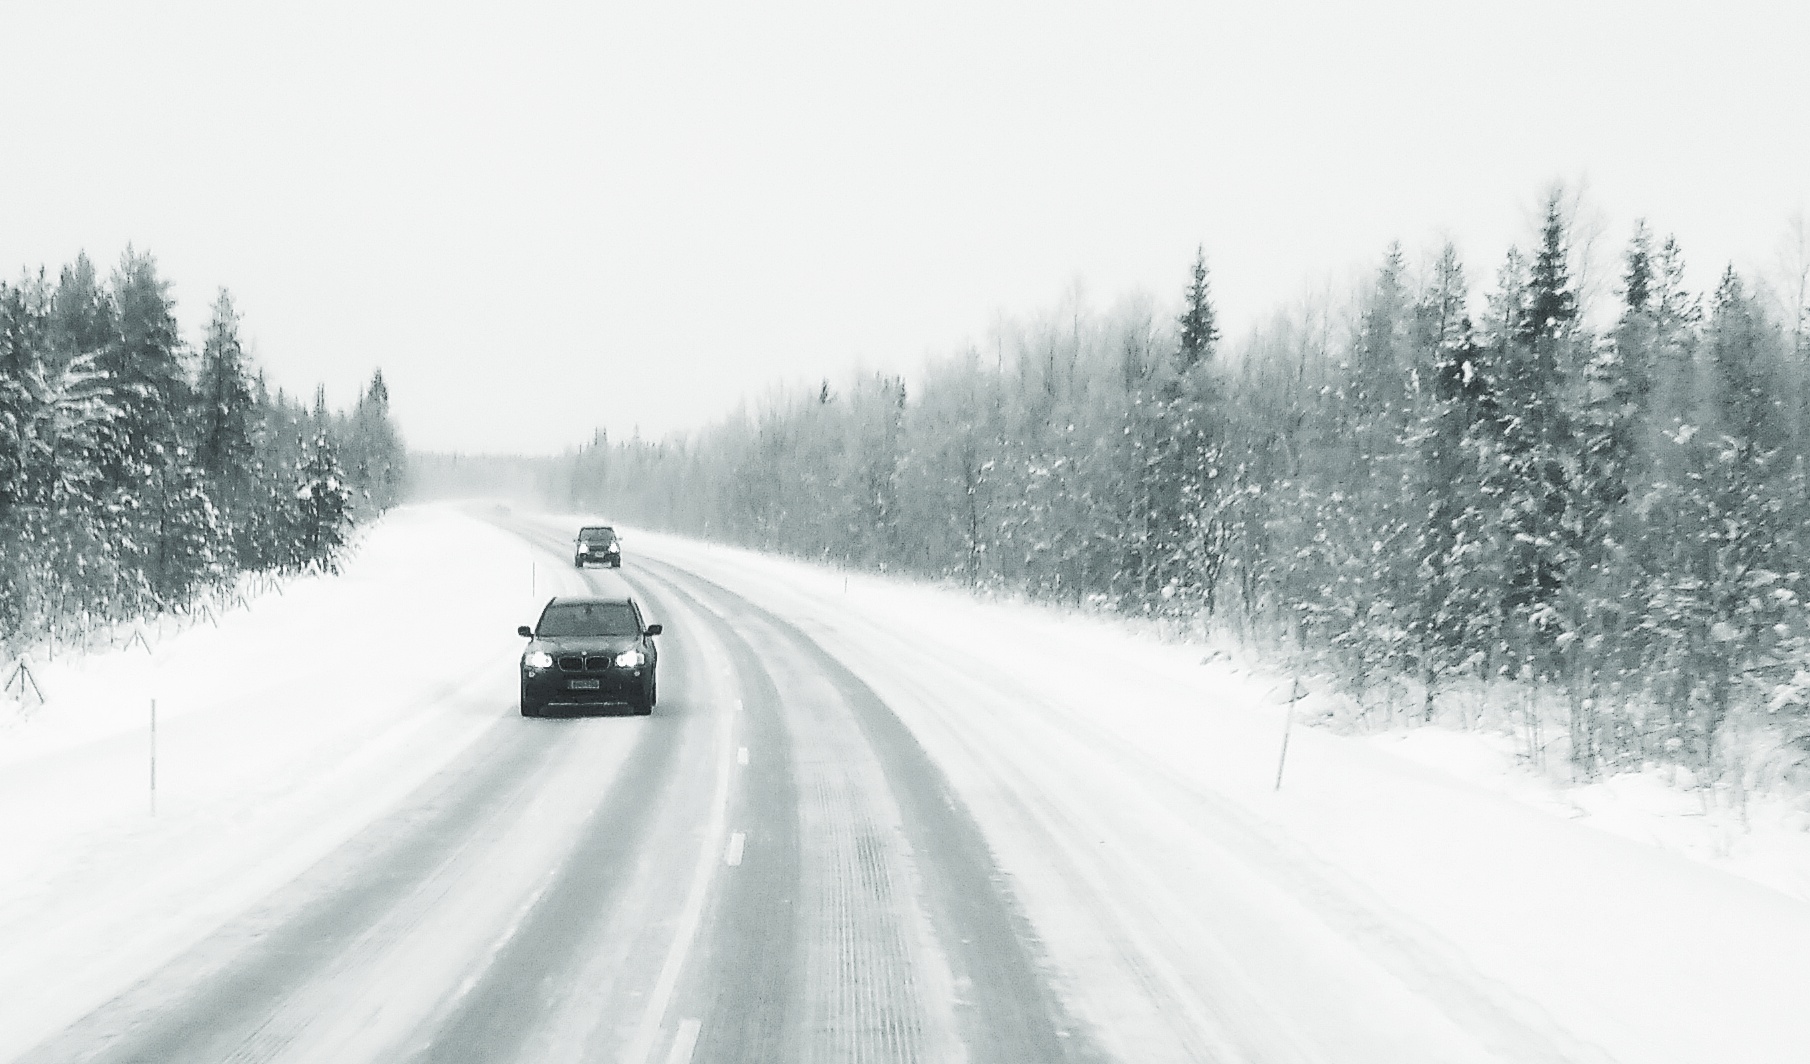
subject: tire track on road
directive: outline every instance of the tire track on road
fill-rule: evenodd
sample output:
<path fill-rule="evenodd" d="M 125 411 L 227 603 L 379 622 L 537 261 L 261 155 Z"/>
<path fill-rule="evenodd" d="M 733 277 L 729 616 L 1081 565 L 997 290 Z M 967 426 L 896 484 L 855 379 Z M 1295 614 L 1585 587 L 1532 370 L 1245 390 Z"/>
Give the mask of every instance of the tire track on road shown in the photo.
<path fill-rule="evenodd" d="M 1084 1062 L 1105 1060 L 1089 1032 L 1068 1013 L 1053 987 L 1036 935 L 1010 892 L 976 823 L 946 778 L 903 723 L 858 677 L 798 628 L 711 581 L 664 562 L 647 560 L 641 566 L 667 582 L 702 589 L 704 596 L 731 605 L 731 626 L 755 625 L 802 657 L 853 717 L 898 806 L 905 843 L 918 874 L 937 942 L 943 947 L 962 998 L 956 1002 L 956 1014 L 969 1059 L 981 1064 Z M 882 1041 L 890 1039 L 890 1054 L 840 1058 L 913 1060 L 917 1046 L 903 1030 L 881 1026 Z M 862 874 L 861 845 L 855 841 L 855 865 L 842 869 L 842 876 Z M 865 973 L 849 969 L 844 978 L 859 979 Z M 865 872 L 875 870 L 870 848 Z"/>
<path fill-rule="evenodd" d="M 280 1002 L 323 974 L 423 884 L 453 861 L 472 839 L 521 800 L 557 748 L 503 720 L 396 812 L 373 823 L 255 910 L 235 920 L 123 994 L 21 1058 L 21 1064 L 66 1064 L 73 1061 L 113 1064 L 267 1058 L 282 1050 L 282 1038 L 271 1042 L 264 1022 Z"/>
<path fill-rule="evenodd" d="M 729 656 L 742 709 L 737 715 L 738 768 L 731 809 L 733 827 L 743 836 L 737 862 L 719 882 L 705 923 L 705 933 L 677 1000 L 680 1010 L 709 1020 L 699 1024 L 692 1051 L 695 1059 L 725 1064 L 798 1060 L 795 1052 L 802 1028 L 798 975 L 804 961 L 799 907 L 801 847 L 797 792 L 789 742 L 780 714 L 780 696 L 759 656 L 713 609 L 667 579 L 632 572 L 623 576 L 633 587 L 652 582 L 700 623 L 709 626 Z"/>

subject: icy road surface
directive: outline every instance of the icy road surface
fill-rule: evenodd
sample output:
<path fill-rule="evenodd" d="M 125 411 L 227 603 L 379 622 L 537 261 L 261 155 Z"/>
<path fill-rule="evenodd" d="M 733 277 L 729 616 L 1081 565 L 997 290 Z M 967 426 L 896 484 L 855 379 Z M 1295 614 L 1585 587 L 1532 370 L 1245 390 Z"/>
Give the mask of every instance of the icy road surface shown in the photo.
<path fill-rule="evenodd" d="M 144 649 L 42 665 L 52 701 L 0 729 L 0 1060 L 83 1061 L 1149 1062 L 1800 1061 L 1810 1040 L 1810 907 L 1800 898 L 1536 810 L 1359 742 L 1298 729 L 1284 792 L 1270 791 L 1280 719 L 1273 686 L 1098 625 L 656 536 L 630 534 L 622 571 L 571 569 L 568 521 L 421 507 L 386 518 L 343 578 L 310 580 Z M 656 713 L 521 719 L 514 704 L 515 629 L 548 593 L 628 588 L 665 627 Z M 160 698 L 160 806 L 148 812 L 146 702 Z"/>

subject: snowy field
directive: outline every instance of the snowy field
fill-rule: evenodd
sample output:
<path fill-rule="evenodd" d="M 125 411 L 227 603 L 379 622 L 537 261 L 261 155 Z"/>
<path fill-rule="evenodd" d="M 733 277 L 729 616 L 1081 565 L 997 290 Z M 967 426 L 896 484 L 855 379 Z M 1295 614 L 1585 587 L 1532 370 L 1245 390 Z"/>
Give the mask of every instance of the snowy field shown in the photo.
<path fill-rule="evenodd" d="M 1804 1061 L 1810 1034 L 1810 854 L 1803 815 L 1781 799 L 1755 801 L 1750 833 L 1656 774 L 1567 789 L 1525 772 L 1490 738 L 1432 728 L 1360 738 L 1295 727 L 1282 789 L 1274 787 L 1289 681 L 1233 655 L 1162 643 L 1119 624 L 631 531 L 627 566 L 658 562 L 697 574 L 793 623 L 851 669 L 899 714 L 970 805 L 1076 1006 L 1122 1060 L 1164 1059 L 1186 1030 L 1220 1029 L 1229 1044 L 1188 1046 L 1206 1056 L 1391 1061 L 1391 1047 L 1414 1047 L 1416 1060 Z M 220 618 L 135 648 L 32 664 L 50 702 L 0 707 L 0 1060 L 64 1026 L 289 880 L 451 761 L 513 707 L 515 626 L 573 578 L 473 509 L 398 509 L 372 530 L 344 576 L 301 578 Z M 150 699 L 158 700 L 158 806 L 149 808 Z M 1341 1053 L 1326 1031 L 1367 1032 Z M 547 518 L 544 527 L 568 536 L 578 518 Z M 1186 1023 L 1202 1007 L 1225 1013 Z"/>

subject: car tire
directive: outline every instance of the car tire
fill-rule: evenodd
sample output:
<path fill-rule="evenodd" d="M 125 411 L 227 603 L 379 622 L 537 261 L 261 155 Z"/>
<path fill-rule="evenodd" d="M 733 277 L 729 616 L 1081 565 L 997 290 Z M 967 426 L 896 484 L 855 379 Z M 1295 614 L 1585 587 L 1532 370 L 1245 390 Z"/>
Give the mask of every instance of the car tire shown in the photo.
<path fill-rule="evenodd" d="M 584 568 L 584 561 L 579 558 L 575 558 L 574 563 L 575 568 L 582 569 Z"/>
<path fill-rule="evenodd" d="M 611 568 L 621 568 L 621 563 L 619 559 L 611 562 Z"/>
<path fill-rule="evenodd" d="M 546 704 L 530 697 L 525 689 L 521 694 L 520 701 L 520 712 L 523 717 L 542 717 Z"/>
<path fill-rule="evenodd" d="M 642 691 L 631 702 L 632 707 L 638 715 L 650 715 L 656 703 L 657 697 L 657 691 L 655 678 L 650 676 Z"/>

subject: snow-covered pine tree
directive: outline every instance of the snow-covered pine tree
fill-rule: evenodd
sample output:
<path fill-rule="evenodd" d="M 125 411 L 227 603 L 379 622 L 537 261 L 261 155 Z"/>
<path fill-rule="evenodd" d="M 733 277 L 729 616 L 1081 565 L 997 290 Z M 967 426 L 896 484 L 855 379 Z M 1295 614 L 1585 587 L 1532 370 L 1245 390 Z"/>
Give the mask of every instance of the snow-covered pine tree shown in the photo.
<path fill-rule="evenodd" d="M 1565 647 L 1565 675 L 1570 701 L 1570 754 L 1574 763 L 1588 774 L 1634 753 L 1603 707 L 1605 698 L 1620 704 L 1643 676 L 1642 524 L 1639 509 L 1628 505 L 1650 469 L 1652 454 L 1648 441 L 1658 332 L 1656 258 L 1649 229 L 1639 220 L 1624 258 L 1620 316 L 1612 332 L 1594 345 L 1584 373 L 1576 424 L 1581 449 L 1575 499 L 1580 530 L 1577 567 L 1564 593 L 1564 611 L 1577 637 Z"/>
<path fill-rule="evenodd" d="M 249 487 L 248 479 L 255 450 L 257 405 L 240 336 L 240 318 L 228 289 L 219 289 L 201 351 L 194 397 L 195 463 L 212 487 L 214 496 L 232 512 Z"/>
<path fill-rule="evenodd" d="M 1794 474 L 1778 461 L 1786 434 L 1778 385 L 1779 335 L 1731 267 L 1717 288 L 1701 342 L 1714 391 L 1698 411 L 1701 423 L 1684 425 L 1670 436 L 1676 452 L 1670 464 L 1681 475 L 1658 486 L 1648 508 L 1657 542 L 1651 549 L 1645 625 L 1653 632 L 1665 685 L 1657 692 L 1669 716 L 1667 742 L 1704 769 L 1713 766 L 1719 732 L 1745 687 L 1756 702 L 1762 692 L 1751 688 L 1782 661 L 1780 644 L 1803 645 L 1798 561 L 1803 551 Z"/>
<path fill-rule="evenodd" d="M 1203 246 L 1197 252 L 1178 325 L 1177 345 L 1171 357 L 1159 361 L 1148 380 L 1143 430 L 1149 442 L 1143 454 L 1145 483 L 1142 495 L 1149 528 L 1146 584 L 1158 600 L 1184 613 L 1214 613 L 1220 572 L 1225 560 L 1227 537 L 1225 505 L 1231 500 L 1220 477 L 1223 411 L 1219 372 L 1214 357 L 1219 337 Z"/>
<path fill-rule="evenodd" d="M 1566 400 L 1576 356 L 1578 307 L 1567 267 L 1566 233 L 1557 192 L 1548 201 L 1539 250 L 1524 274 L 1519 274 L 1518 257 L 1511 252 L 1493 310 L 1497 331 L 1487 345 L 1490 416 L 1476 423 L 1484 431 L 1477 439 L 1484 490 L 1493 502 L 1494 546 L 1505 559 L 1504 613 L 1513 620 L 1514 654 L 1538 676 L 1556 676 L 1559 664 L 1554 655 L 1575 630 L 1564 610 L 1561 594 L 1576 568 L 1582 535 L 1580 508 L 1577 503 L 1579 464 L 1574 420 Z"/>
<path fill-rule="evenodd" d="M 352 410 L 345 447 L 352 480 L 362 506 L 380 514 L 399 500 L 404 485 L 406 461 L 398 432 L 391 416 L 388 388 L 380 367 L 375 372 Z"/>
<path fill-rule="evenodd" d="M 265 502 L 258 489 L 262 463 L 257 442 L 259 405 L 240 335 L 240 318 L 229 291 L 222 287 L 217 296 L 200 353 L 194 396 L 193 430 L 195 463 L 206 494 L 219 511 L 216 518 L 225 541 L 213 547 L 214 555 L 225 557 L 229 543 L 233 557 L 243 553 L 248 560 L 258 560 L 267 550 L 257 539 L 261 522 L 255 512 Z"/>
<path fill-rule="evenodd" d="M 1412 491 L 1417 500 L 1419 521 L 1414 548 L 1418 585 L 1407 623 L 1425 693 L 1424 715 L 1431 717 L 1436 689 L 1445 678 L 1480 665 L 1500 638 L 1499 568 L 1487 546 L 1490 528 L 1484 509 L 1477 449 L 1466 444 L 1479 430 L 1478 422 L 1488 415 L 1487 382 L 1479 366 L 1482 358 L 1466 308 L 1469 287 L 1456 248 L 1448 242 L 1442 249 L 1416 307 L 1411 382 L 1414 395 L 1414 418 L 1403 438 L 1403 446 L 1413 454 Z"/>
<path fill-rule="evenodd" d="M 188 534 L 187 523 L 173 524 L 166 517 L 180 505 L 191 481 L 192 451 L 180 427 L 194 400 L 168 282 L 159 275 L 154 258 L 128 247 L 110 282 L 117 311 L 117 340 L 103 351 L 100 363 L 109 375 L 122 414 L 109 463 L 106 502 L 112 532 L 132 565 L 142 574 L 141 585 L 154 601 L 168 602 L 184 592 L 194 576 L 182 568 L 191 553 L 168 538 Z"/>
<path fill-rule="evenodd" d="M 316 564 L 330 571 L 336 567 L 338 552 L 343 545 L 350 525 L 351 494 L 329 433 L 322 431 L 303 445 L 303 457 L 296 467 L 294 542 L 297 557 L 303 565 Z"/>

